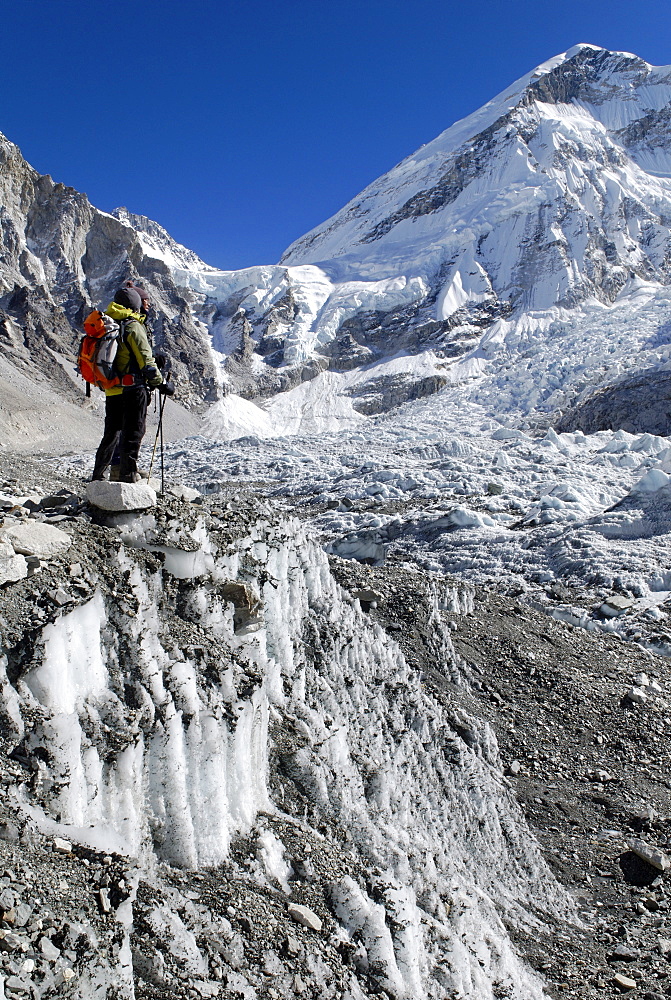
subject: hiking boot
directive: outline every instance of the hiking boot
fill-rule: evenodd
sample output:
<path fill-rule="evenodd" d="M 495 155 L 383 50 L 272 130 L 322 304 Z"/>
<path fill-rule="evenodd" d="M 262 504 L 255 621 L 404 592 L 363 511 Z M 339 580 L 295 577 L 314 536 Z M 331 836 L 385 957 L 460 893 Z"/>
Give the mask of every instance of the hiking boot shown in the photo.
<path fill-rule="evenodd" d="M 121 466 L 112 466 L 110 473 L 110 481 L 126 481 L 121 479 Z M 145 481 L 149 479 L 149 473 L 143 469 L 137 469 L 136 471 L 138 476 Z"/>
<path fill-rule="evenodd" d="M 142 482 L 143 478 L 139 472 L 133 472 L 135 473 L 130 473 L 124 476 L 120 476 L 118 482 L 133 483 Z"/>

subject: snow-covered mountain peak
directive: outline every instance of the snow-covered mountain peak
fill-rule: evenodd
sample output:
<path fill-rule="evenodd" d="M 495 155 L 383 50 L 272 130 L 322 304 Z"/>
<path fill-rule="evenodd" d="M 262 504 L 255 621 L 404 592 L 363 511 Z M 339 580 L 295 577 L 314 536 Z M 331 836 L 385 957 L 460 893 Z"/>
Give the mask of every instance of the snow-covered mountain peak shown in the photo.
<path fill-rule="evenodd" d="M 204 263 L 195 252 L 180 244 L 173 239 L 164 227 L 147 217 L 129 212 L 125 207 L 119 207 L 111 213 L 115 218 L 134 229 L 145 251 L 148 256 L 162 261 L 173 269 L 199 272 L 218 270 Z"/>
<path fill-rule="evenodd" d="M 671 101 L 671 67 L 653 67 L 633 54 L 610 51 L 582 43 L 536 67 L 467 118 L 457 122 L 370 185 L 337 214 L 290 246 L 281 259 L 287 264 L 315 262 L 351 253 L 354 248 L 379 241 L 409 244 L 408 236 L 416 236 L 416 220 L 432 217 L 435 225 L 424 226 L 426 238 L 450 242 L 448 235 L 456 227 L 470 224 L 461 213 L 446 218 L 438 213 L 458 199 L 478 176 L 477 197 L 492 196 L 506 178 L 501 176 L 502 159 L 515 160 L 529 152 L 526 148 L 542 120 L 551 120 L 552 126 L 565 132 L 576 124 L 582 132 L 586 114 L 610 133 L 608 139 L 647 170 L 656 159 L 654 174 L 667 172 L 666 140 L 660 140 L 660 115 L 665 121 Z M 533 147 L 530 151 L 542 173 L 557 166 L 551 160 L 544 164 Z M 493 166 L 492 183 L 483 191 L 483 173 Z M 413 234 L 398 224 L 407 219 L 413 219 Z M 597 149 L 588 151 L 599 158 Z M 509 143 L 516 136 L 520 143 Z"/>
<path fill-rule="evenodd" d="M 197 385 L 201 400 L 214 402 L 207 433 L 228 438 L 239 433 L 298 433 L 298 429 L 353 425 L 369 416 L 515 360 L 518 347 L 578 312 L 595 316 L 628 298 L 634 313 L 671 283 L 671 67 L 653 67 L 638 56 L 581 43 L 535 67 L 474 113 L 457 122 L 371 184 L 337 214 L 290 246 L 279 264 L 228 272 L 209 267 L 152 220 L 119 208 L 112 217 L 95 211 L 82 196 L 34 173 L 11 144 L 0 143 L 0 154 L 8 164 L 2 204 L 12 215 L 4 230 L 8 262 L 0 276 L 8 291 L 29 279 L 37 289 L 54 286 L 54 309 L 65 309 L 64 323 L 76 324 L 83 297 L 100 302 L 131 272 L 154 285 L 163 310 L 158 334 L 185 365 L 184 385 Z M 222 394 L 247 399 L 244 411 L 222 399 Z M 34 191 L 38 210 L 27 211 L 24 190 Z M 656 328 L 644 336 L 658 344 Z M 24 306 L 11 303 L 17 317 Z"/>
<path fill-rule="evenodd" d="M 476 375 L 514 355 L 534 331 L 553 329 L 578 310 L 598 312 L 630 297 L 635 310 L 667 285 L 671 276 L 671 67 L 654 67 L 635 55 L 581 43 L 535 67 L 471 115 L 454 124 L 369 185 L 341 211 L 288 247 L 279 265 L 228 272 L 181 270 L 176 280 L 204 298 L 198 318 L 208 326 L 224 389 L 263 404 L 247 408 L 243 421 L 229 413 L 215 414 L 207 433 L 229 437 L 252 424 L 267 435 L 271 408 L 273 433 L 298 433 L 298 428 L 356 424 L 360 419 Z"/>

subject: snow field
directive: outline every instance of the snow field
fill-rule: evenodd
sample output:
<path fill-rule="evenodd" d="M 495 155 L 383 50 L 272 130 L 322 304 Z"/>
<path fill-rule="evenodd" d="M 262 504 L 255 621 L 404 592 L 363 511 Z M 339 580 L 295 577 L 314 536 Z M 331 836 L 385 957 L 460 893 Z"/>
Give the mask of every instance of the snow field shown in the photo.
<path fill-rule="evenodd" d="M 230 395 L 212 409 L 206 437 L 187 439 L 167 451 L 169 474 L 211 493 L 224 481 L 265 483 L 267 493 L 304 505 L 328 550 L 345 557 L 381 560 L 394 553 L 420 558 L 425 566 L 478 582 L 492 581 L 543 597 L 543 588 L 557 581 L 593 595 L 595 601 L 622 588 L 653 611 L 671 565 L 668 540 L 669 440 L 654 435 L 604 431 L 591 435 L 537 431 L 557 410 L 637 371 L 664 372 L 671 362 L 671 293 L 636 280 L 631 282 L 611 307 L 591 303 L 574 316 L 562 311 L 495 324 L 471 356 L 444 370 L 431 351 L 411 358 L 403 355 L 363 371 L 324 373 L 260 407 Z M 370 419 L 356 412 L 344 392 L 374 377 L 410 371 L 419 377 L 441 370 L 456 380 L 439 393 Z M 177 553 L 187 576 L 203 554 Z"/>

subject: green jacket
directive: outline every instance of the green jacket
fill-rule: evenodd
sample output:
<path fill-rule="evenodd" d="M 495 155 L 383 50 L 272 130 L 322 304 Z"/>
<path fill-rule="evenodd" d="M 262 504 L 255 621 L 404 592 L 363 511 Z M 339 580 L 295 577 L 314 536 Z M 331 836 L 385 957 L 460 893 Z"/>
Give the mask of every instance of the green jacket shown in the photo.
<path fill-rule="evenodd" d="M 145 325 L 145 316 L 112 301 L 104 312 L 118 322 L 123 323 L 123 336 L 119 344 L 114 364 L 115 369 L 120 376 L 132 373 L 136 379 L 136 383 L 143 382 L 151 388 L 155 388 L 165 382 L 156 364 Z M 106 390 L 106 396 L 122 394 L 123 390 L 122 385 Z"/>

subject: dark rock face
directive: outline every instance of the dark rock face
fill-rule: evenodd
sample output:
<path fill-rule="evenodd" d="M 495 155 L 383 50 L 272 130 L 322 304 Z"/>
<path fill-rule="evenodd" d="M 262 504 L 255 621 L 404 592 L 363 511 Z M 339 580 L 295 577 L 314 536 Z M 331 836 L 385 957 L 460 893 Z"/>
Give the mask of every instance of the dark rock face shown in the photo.
<path fill-rule="evenodd" d="M 645 83 L 651 68 L 641 59 L 632 55 L 589 47 L 585 47 L 576 52 L 572 57 L 535 81 L 528 87 L 528 98 L 530 102 L 536 100 L 557 104 L 578 101 L 600 104 L 610 96 L 615 86 L 604 85 L 604 81 L 616 75 L 628 77 L 630 84 Z"/>
<path fill-rule="evenodd" d="M 491 148 L 493 131 L 497 126 L 493 126 L 477 138 L 470 147 L 457 154 L 434 186 L 420 192 L 407 201 L 401 208 L 379 223 L 361 239 L 361 243 L 372 243 L 388 233 L 399 223 L 407 219 L 416 218 L 433 213 L 453 203 L 462 192 L 475 178 L 486 163 L 488 152 Z"/>
<path fill-rule="evenodd" d="M 63 395 L 74 400 L 78 397 L 76 387 L 63 368 L 55 359 L 54 354 L 66 357 L 76 356 L 78 337 L 69 320 L 64 308 L 54 303 L 45 293 L 43 288 L 32 289 L 17 286 L 3 301 L 4 308 L 0 309 L 0 350 L 15 366 L 29 377 L 34 377 L 36 369 L 47 374 L 47 378 Z"/>
<path fill-rule="evenodd" d="M 363 311 L 342 323 L 336 338 L 321 348 L 321 352 L 328 360 L 328 370 L 343 372 L 382 360 L 386 355 L 404 353 L 414 356 L 430 349 L 442 358 L 453 358 L 461 356 L 473 348 L 475 340 L 498 318 L 505 318 L 511 311 L 509 303 L 492 302 L 486 303 L 470 303 L 458 310 L 446 320 L 434 320 L 431 309 L 437 296 L 433 295 L 426 300 L 414 305 L 388 311 Z"/>
<path fill-rule="evenodd" d="M 354 399 L 353 406 L 359 412 L 370 415 L 386 412 L 408 401 L 437 393 L 448 384 L 448 379 L 442 376 L 434 375 L 418 378 L 408 375 L 389 375 L 372 379 L 349 393 Z"/>
<path fill-rule="evenodd" d="M 616 430 L 620 429 L 633 434 L 645 432 L 665 436 L 671 434 L 671 372 L 649 372 L 603 388 L 565 413 L 554 427 L 560 432 L 579 430 L 588 433 L 611 429 Z"/>
<path fill-rule="evenodd" d="M 278 367 L 284 364 L 284 341 L 283 330 L 292 324 L 298 315 L 299 310 L 290 286 L 283 297 L 279 299 L 267 313 L 264 318 L 261 336 L 256 352 L 265 358 L 266 363 L 274 367 Z"/>
<path fill-rule="evenodd" d="M 17 148 L 0 136 L 0 327 L 0 352 L 34 377 L 41 377 L 69 399 L 83 399 L 84 382 L 76 383 L 54 359 L 54 352 L 73 367 L 82 333 L 81 320 L 92 307 L 104 308 L 124 280 L 130 278 L 145 286 L 151 294 L 154 311 L 151 324 L 155 348 L 169 355 L 180 390 L 181 401 L 191 407 L 216 398 L 216 380 L 208 346 L 191 313 L 195 293 L 178 287 L 167 264 L 144 251 L 137 233 L 141 220 L 127 213 L 118 219 L 94 209 L 83 194 L 41 175 L 26 163 Z"/>
<path fill-rule="evenodd" d="M 671 132 L 669 127 L 671 122 L 671 113 L 668 107 L 657 110 L 652 110 L 642 118 L 634 121 L 617 133 L 624 146 L 634 149 L 643 145 L 653 148 L 661 148 L 668 149 L 671 145 Z"/>

